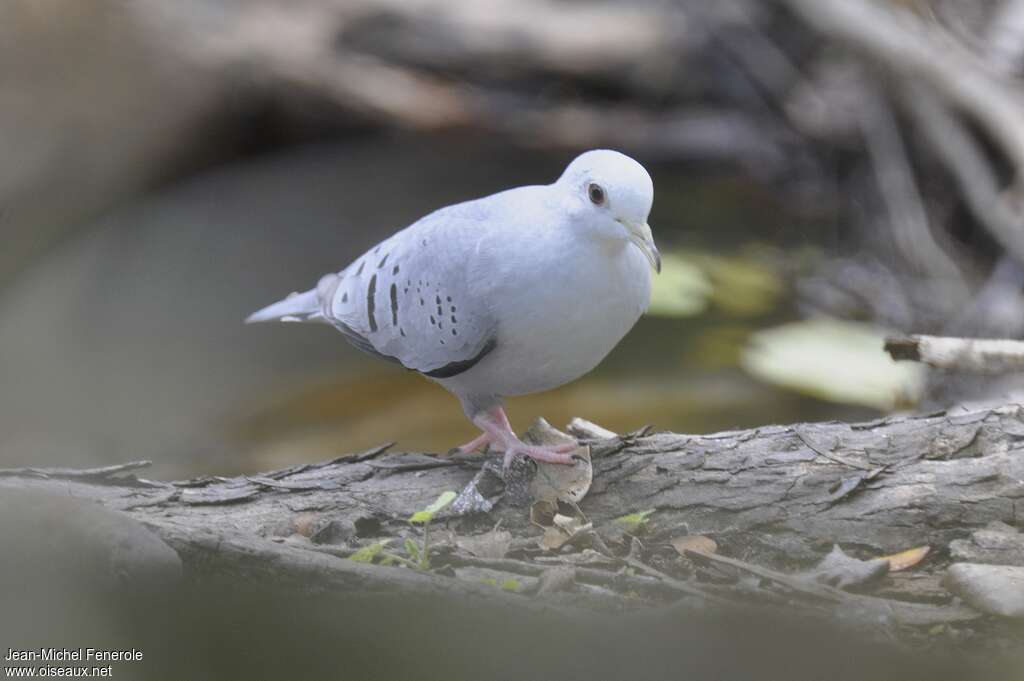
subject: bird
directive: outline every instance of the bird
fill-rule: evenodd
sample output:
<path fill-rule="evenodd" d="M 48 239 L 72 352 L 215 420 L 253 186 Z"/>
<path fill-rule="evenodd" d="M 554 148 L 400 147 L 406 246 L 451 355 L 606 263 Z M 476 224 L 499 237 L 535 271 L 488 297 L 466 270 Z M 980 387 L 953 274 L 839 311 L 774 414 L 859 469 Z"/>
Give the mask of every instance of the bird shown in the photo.
<path fill-rule="evenodd" d="M 575 444 L 529 445 L 517 437 L 505 412 L 502 398 L 545 391 L 575 380 L 595 368 L 644 314 L 650 301 L 651 268 L 660 274 L 661 258 L 647 220 L 653 203 L 653 181 L 641 163 L 618 151 L 599 149 L 581 153 L 551 184 L 522 186 L 438 209 L 377 244 L 340 271 L 322 276 L 315 287 L 294 294 L 252 313 L 245 322 L 292 321 L 330 324 L 358 349 L 424 375 L 457 396 L 467 417 L 482 433 L 456 450 L 467 453 L 487 447 L 503 452 L 506 471 L 517 455 L 552 464 L 573 465 Z"/>

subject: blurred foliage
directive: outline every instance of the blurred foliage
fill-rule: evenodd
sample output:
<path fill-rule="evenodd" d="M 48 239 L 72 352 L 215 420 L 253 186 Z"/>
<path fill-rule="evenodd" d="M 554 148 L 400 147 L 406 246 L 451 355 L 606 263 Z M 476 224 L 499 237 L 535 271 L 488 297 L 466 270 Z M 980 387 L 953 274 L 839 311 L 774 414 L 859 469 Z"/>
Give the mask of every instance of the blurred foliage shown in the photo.
<path fill-rule="evenodd" d="M 788 324 L 754 333 L 742 360 L 745 369 L 762 380 L 829 401 L 861 405 L 887 410 L 913 403 L 922 393 L 925 369 L 917 364 L 893 361 L 882 349 L 887 332 L 872 325 L 828 319 L 812 319 Z"/>
<path fill-rule="evenodd" d="M 663 253 L 661 274 L 653 279 L 650 313 L 665 316 L 692 316 L 702 313 L 711 306 L 728 315 L 740 317 L 765 315 L 777 308 L 785 288 L 781 274 L 765 260 L 746 255 L 724 256 L 701 251 L 679 249 Z"/>

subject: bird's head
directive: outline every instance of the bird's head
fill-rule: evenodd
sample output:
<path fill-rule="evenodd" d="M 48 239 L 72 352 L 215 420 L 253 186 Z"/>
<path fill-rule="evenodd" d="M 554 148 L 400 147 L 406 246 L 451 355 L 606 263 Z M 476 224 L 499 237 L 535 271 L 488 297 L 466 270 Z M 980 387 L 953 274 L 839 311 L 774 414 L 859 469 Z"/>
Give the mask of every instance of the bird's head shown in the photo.
<path fill-rule="evenodd" d="M 609 150 L 593 150 L 584 153 L 572 161 L 555 184 L 565 193 L 571 213 L 579 225 L 589 233 L 601 238 L 624 240 L 632 243 L 643 253 L 656 271 L 660 273 L 661 263 L 660 256 L 647 221 L 653 201 L 653 184 L 650 176 L 642 165 L 624 154 Z"/>

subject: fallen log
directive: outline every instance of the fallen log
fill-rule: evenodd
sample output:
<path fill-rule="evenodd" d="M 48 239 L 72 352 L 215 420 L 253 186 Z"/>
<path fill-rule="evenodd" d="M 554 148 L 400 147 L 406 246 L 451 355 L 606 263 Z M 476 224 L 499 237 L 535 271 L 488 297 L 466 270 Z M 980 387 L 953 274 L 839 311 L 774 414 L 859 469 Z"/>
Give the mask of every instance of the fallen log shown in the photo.
<path fill-rule="evenodd" d="M 851 553 L 873 558 L 912 547 L 931 546 L 935 555 L 994 521 L 1019 525 L 1017 502 L 1024 494 L 1024 463 L 1019 444 L 1024 435 L 1021 407 L 1008 405 L 992 409 L 888 418 L 861 424 L 827 423 L 774 426 L 704 435 L 640 432 L 619 436 L 576 420 L 569 429 L 589 447 L 593 482 L 577 504 L 560 501 L 551 512 L 578 515 L 580 523 L 558 545 L 548 545 L 537 509 L 515 504 L 498 475 L 482 484 L 497 457 L 486 455 L 462 459 L 416 453 L 387 453 L 388 447 L 260 474 L 161 482 L 134 476 L 144 462 L 93 469 L 10 469 L 0 471 L 0 489 L 19 489 L 18 495 L 53 493 L 95 502 L 128 515 L 151 530 L 179 554 L 188 575 L 218 574 L 310 590 L 383 595 L 397 591 L 430 597 L 467 596 L 496 606 L 546 610 L 554 604 L 563 612 L 665 606 L 696 608 L 735 603 L 786 604 L 818 613 L 838 612 L 875 623 L 882 618 L 898 629 L 955 625 L 981 616 L 942 593 L 937 574 L 925 602 L 889 583 L 885 598 L 848 592 L 803 574 L 837 543 Z M 460 499 L 426 524 L 409 521 L 442 493 L 461 491 Z M 709 558 L 691 549 L 672 549 L 671 539 L 685 535 L 711 538 L 719 553 Z M 492 506 L 486 513 L 465 503 L 468 489 Z M 740 572 L 763 582 L 758 588 L 735 576 Z M 941 557 L 924 571 L 939 572 Z"/>

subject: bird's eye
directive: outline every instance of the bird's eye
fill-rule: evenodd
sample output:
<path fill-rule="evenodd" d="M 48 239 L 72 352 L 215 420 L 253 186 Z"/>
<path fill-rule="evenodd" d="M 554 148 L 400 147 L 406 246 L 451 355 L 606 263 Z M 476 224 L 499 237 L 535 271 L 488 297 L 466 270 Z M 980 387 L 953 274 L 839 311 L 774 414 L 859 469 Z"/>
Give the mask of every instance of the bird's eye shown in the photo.
<path fill-rule="evenodd" d="M 604 205 L 606 198 L 605 190 L 599 185 L 595 183 L 588 184 L 588 194 L 591 201 L 596 205 Z"/>

